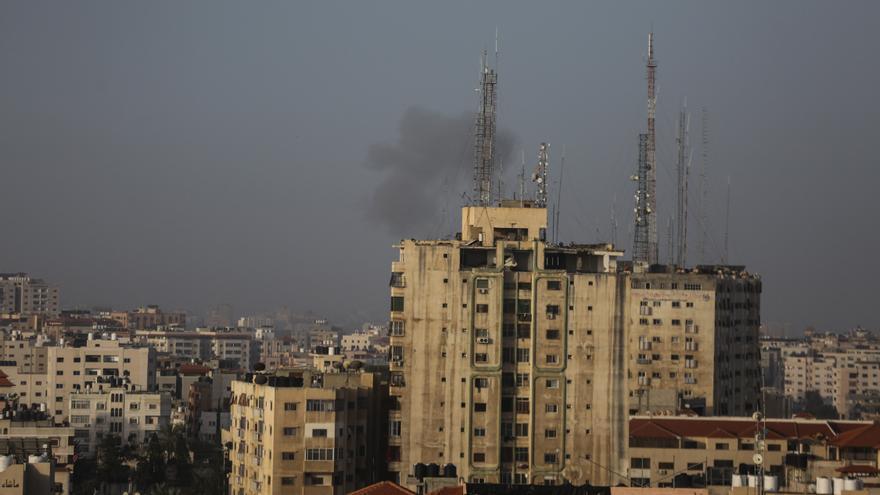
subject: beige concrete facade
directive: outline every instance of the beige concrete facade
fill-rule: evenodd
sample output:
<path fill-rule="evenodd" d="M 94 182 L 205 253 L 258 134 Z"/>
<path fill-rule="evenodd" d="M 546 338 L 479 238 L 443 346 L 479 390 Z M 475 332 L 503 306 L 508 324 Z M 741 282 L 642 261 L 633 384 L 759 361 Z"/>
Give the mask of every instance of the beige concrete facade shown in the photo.
<path fill-rule="evenodd" d="M 58 346 L 48 347 L 46 386 L 48 408 L 58 421 L 68 416 L 69 395 L 77 391 L 85 392 L 88 387 L 93 387 L 96 392 L 109 387 L 108 380 L 113 377 L 119 378 L 126 377 L 137 390 L 155 390 L 156 382 L 156 350 L 146 346 L 124 345 L 115 340 L 92 339 L 82 347 Z"/>
<path fill-rule="evenodd" d="M 0 274 L 0 314 L 16 314 L 24 316 L 38 315 L 48 317 L 57 317 L 60 312 L 59 290 L 57 286 L 53 286 L 41 279 L 33 278 L 24 273 L 16 273 L 14 274 Z"/>
<path fill-rule="evenodd" d="M 101 391 L 94 390 L 71 393 L 69 397 L 70 423 L 74 430 L 81 454 L 93 455 L 102 437 L 108 435 L 117 435 L 125 444 L 142 445 L 152 433 L 158 433 L 163 426 L 168 424 L 171 412 L 171 395 L 159 392 L 130 391 L 123 387 L 108 387 Z"/>
<path fill-rule="evenodd" d="M 269 495 L 292 494 L 315 495 L 344 494 L 382 478 L 384 421 L 387 387 L 375 374 L 347 372 L 322 374 L 314 371 L 279 371 L 272 374 L 248 375 L 249 381 L 235 381 L 232 386 L 231 431 L 232 441 L 230 487 L 232 495 Z"/>
<path fill-rule="evenodd" d="M 617 266 L 622 253 L 608 244 L 556 246 L 543 242 L 547 210 L 505 203 L 505 208 L 464 207 L 461 239 L 442 241 L 403 240 L 398 261 L 392 262 L 390 348 L 392 410 L 389 414 L 391 470 L 405 484 L 414 463 L 455 464 L 465 480 L 486 482 L 608 484 L 608 471 L 626 468 L 626 419 L 630 411 L 691 407 L 712 414 L 718 409 L 746 412 L 757 406 L 760 381 L 758 336 L 760 280 L 728 269 L 698 273 L 632 273 Z"/>

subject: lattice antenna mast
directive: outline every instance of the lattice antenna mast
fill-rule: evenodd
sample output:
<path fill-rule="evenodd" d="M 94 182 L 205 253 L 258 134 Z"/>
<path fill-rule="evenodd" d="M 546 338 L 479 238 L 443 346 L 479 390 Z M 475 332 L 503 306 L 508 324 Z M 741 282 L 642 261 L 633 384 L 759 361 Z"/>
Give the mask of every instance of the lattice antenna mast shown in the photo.
<path fill-rule="evenodd" d="M 647 132 L 639 135 L 639 163 L 638 174 L 632 178 L 638 182 L 638 189 L 636 195 L 634 246 L 633 261 L 656 264 L 658 260 L 658 241 L 656 211 L 656 147 L 655 124 L 656 101 L 655 82 L 657 64 L 654 59 L 653 46 L 653 33 L 649 33 L 648 44 L 647 74 L 648 88 L 648 113 Z"/>
<path fill-rule="evenodd" d="M 689 158 L 689 143 L 688 139 L 689 125 L 689 116 L 687 112 L 686 99 L 679 113 L 678 133 L 676 141 L 678 154 L 677 159 L 677 187 L 676 242 L 676 251 L 675 264 L 680 267 L 686 266 L 687 248 L 688 204 Z"/>
<path fill-rule="evenodd" d="M 565 159 L 565 147 L 564 144 L 560 160 L 559 183 L 556 194 L 556 204 L 554 212 L 555 215 L 553 232 L 554 234 L 553 239 L 554 243 L 558 243 L 559 235 L 559 227 L 561 203 L 562 188 Z"/>
<path fill-rule="evenodd" d="M 481 78 L 479 92 L 479 107 L 476 118 L 475 127 L 474 182 L 475 198 L 476 204 L 482 206 L 490 206 L 492 202 L 492 186 L 494 171 L 495 149 L 496 113 L 497 94 L 496 93 L 497 75 L 494 69 L 489 69 L 486 51 L 484 50 L 481 60 Z"/>
<path fill-rule="evenodd" d="M 536 184 L 535 206 L 539 208 L 544 208 L 548 207 L 547 179 L 549 167 L 549 153 L 550 145 L 542 142 L 539 146 L 538 161 L 531 178 Z"/>

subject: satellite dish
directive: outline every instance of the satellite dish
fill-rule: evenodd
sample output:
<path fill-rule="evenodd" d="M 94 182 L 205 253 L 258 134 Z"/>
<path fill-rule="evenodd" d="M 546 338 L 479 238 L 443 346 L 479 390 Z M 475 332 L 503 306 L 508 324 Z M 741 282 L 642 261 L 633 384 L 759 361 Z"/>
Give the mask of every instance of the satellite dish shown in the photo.
<path fill-rule="evenodd" d="M 755 421 L 759 421 L 762 419 L 762 415 L 761 412 L 757 411 L 755 411 L 752 416 L 752 417 Z"/>
<path fill-rule="evenodd" d="M 762 465 L 764 460 L 763 455 L 759 453 L 755 453 L 752 458 L 754 464 L 757 465 Z"/>

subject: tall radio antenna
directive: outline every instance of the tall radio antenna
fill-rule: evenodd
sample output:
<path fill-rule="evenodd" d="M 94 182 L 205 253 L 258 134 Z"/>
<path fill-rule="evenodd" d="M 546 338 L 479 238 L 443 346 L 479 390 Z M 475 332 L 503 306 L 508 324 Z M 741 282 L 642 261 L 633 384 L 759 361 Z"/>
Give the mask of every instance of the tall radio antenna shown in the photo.
<path fill-rule="evenodd" d="M 539 146 L 538 161 L 531 178 L 536 184 L 535 206 L 539 208 L 545 208 L 548 206 L 547 183 L 547 179 L 549 167 L 549 154 L 550 144 L 542 142 Z"/>
<path fill-rule="evenodd" d="M 554 225 L 554 238 L 553 236 L 554 243 L 558 243 L 559 235 L 559 226 L 561 202 L 563 179 L 563 175 L 565 159 L 565 145 L 563 145 L 562 153 L 560 159 L 559 184 L 556 196 L 556 201 Z"/>
<path fill-rule="evenodd" d="M 475 123 L 474 185 L 476 205 L 489 206 L 492 201 L 492 183 L 494 171 L 495 150 L 496 112 L 497 97 L 496 93 L 497 75 L 494 69 L 488 68 L 487 55 L 485 49 L 481 58 L 481 72 L 479 107 Z"/>
<path fill-rule="evenodd" d="M 633 261 L 651 264 L 656 264 L 658 260 L 658 245 L 656 211 L 656 155 L 655 122 L 656 104 L 655 81 L 657 64 L 654 58 L 653 33 L 649 33 L 648 41 L 647 76 L 647 105 L 648 113 L 646 133 L 639 135 L 639 156 L 638 173 L 634 178 L 638 183 L 636 198 L 634 244 Z"/>
<path fill-rule="evenodd" d="M 688 198 L 689 158 L 689 144 L 688 140 L 689 122 L 689 117 L 687 113 L 687 104 L 685 99 L 679 114 L 678 133 L 676 141 L 678 154 L 677 159 L 677 198 L 676 227 L 676 254 L 674 262 L 677 266 L 682 267 L 686 266 L 687 248 Z"/>
<path fill-rule="evenodd" d="M 702 155 L 700 174 L 700 186 L 699 215 L 701 231 L 700 234 L 699 250 L 700 262 L 706 263 L 705 251 L 708 238 L 707 223 L 708 188 L 707 177 L 709 162 L 709 115 L 707 107 L 703 106 L 701 113 Z"/>

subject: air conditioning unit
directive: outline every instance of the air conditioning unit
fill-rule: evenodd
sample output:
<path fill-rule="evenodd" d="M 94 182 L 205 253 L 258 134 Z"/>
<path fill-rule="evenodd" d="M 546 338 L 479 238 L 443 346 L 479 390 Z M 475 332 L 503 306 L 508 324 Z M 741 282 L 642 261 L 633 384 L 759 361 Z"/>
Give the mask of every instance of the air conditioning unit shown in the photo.
<path fill-rule="evenodd" d="M 491 343 L 491 339 L 486 337 L 481 337 L 483 338 L 478 338 L 477 340 L 479 344 L 489 344 Z"/>
<path fill-rule="evenodd" d="M 547 316 L 548 319 L 553 320 L 556 318 L 556 314 L 552 313 L 548 313 Z"/>
<path fill-rule="evenodd" d="M 489 290 L 484 288 L 485 289 L 479 289 L 479 293 L 482 294 L 488 294 L 489 292 Z"/>

